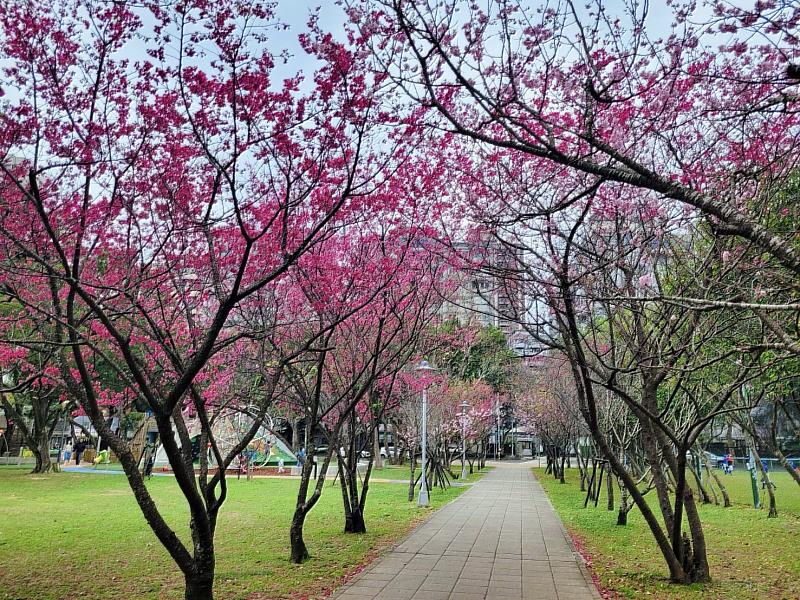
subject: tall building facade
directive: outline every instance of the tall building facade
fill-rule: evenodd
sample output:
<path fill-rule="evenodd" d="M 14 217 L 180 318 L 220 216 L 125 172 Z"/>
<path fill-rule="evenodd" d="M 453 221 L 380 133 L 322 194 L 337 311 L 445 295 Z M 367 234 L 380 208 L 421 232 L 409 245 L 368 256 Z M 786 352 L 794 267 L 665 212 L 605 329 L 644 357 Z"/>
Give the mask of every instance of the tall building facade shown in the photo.
<path fill-rule="evenodd" d="M 490 234 L 485 234 L 473 242 L 463 242 L 457 245 L 457 249 L 465 265 L 458 277 L 459 281 L 455 290 L 444 302 L 441 311 L 443 319 L 455 319 L 464 325 L 473 324 L 498 327 L 505 335 L 513 350 L 512 339 L 517 346 L 523 330 L 520 324 L 525 314 L 524 294 L 516 276 L 521 261 L 518 253 Z"/>

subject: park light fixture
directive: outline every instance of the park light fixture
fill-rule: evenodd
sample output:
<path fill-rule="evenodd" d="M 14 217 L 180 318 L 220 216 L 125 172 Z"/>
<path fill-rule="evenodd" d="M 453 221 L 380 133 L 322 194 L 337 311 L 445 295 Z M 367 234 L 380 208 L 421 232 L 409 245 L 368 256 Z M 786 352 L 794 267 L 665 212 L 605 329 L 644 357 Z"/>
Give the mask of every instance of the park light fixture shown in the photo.
<path fill-rule="evenodd" d="M 461 419 L 462 429 L 462 467 L 460 479 L 463 481 L 467 478 L 466 467 L 466 424 L 467 410 L 469 406 L 466 400 L 465 400 L 460 403 L 461 409 L 459 415 Z"/>
<path fill-rule="evenodd" d="M 427 507 L 429 503 L 426 472 L 427 466 L 427 384 L 422 388 L 422 447 L 421 470 L 421 484 L 418 499 L 418 506 L 423 507 Z M 423 359 L 418 365 L 415 370 L 425 372 L 432 372 L 436 370 L 428 361 Z"/>

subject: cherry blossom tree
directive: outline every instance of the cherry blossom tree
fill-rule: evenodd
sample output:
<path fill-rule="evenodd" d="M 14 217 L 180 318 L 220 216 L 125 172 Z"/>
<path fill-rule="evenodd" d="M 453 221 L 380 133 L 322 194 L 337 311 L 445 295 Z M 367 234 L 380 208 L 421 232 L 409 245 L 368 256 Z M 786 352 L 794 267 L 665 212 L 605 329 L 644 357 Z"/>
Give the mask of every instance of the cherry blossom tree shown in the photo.
<path fill-rule="evenodd" d="M 329 242 L 320 251 L 312 250 L 298 262 L 297 283 L 304 298 L 302 327 L 319 341 L 307 349 L 302 360 L 287 366 L 287 375 L 292 387 L 289 400 L 304 417 L 307 434 L 321 430 L 329 444 L 316 473 L 311 459 L 303 463 L 295 511 L 290 530 L 291 560 L 299 564 L 310 557 L 303 535 L 304 520 L 318 501 L 323 491 L 328 469 L 334 456 L 339 469 L 345 512 L 345 532 L 357 533 L 366 531 L 363 513 L 368 487 L 368 478 L 359 491 L 356 471 L 358 458 L 353 437 L 358 432 L 357 412 L 371 409 L 368 405 L 381 396 L 389 398 L 396 374 L 413 357 L 419 335 L 435 312 L 437 296 L 433 293 L 433 282 L 437 275 L 437 263 L 424 248 L 418 250 L 414 230 L 397 230 L 376 235 L 369 231 L 339 238 L 335 253 Z M 313 440 L 310 435 L 306 449 L 309 459 L 316 453 Z M 346 449 L 343 457 L 339 448 Z"/>
<path fill-rule="evenodd" d="M 11 337 L 15 348 L 4 348 L 0 360 L 3 367 L 3 390 L 0 394 L 0 404 L 6 415 L 21 432 L 27 446 L 31 449 L 36 461 L 32 473 L 46 473 L 59 470 L 59 465 L 50 460 L 50 440 L 57 424 L 70 413 L 71 402 L 63 396 L 64 389 L 60 384 L 57 368 L 52 364 L 52 349 L 46 348 L 41 352 L 36 349 L 39 341 L 36 336 L 27 331 L 17 338 Z"/>
<path fill-rule="evenodd" d="M 700 211 L 722 232 L 750 240 L 790 271 L 800 274 L 800 255 L 788 237 L 762 222 L 751 200 L 767 195 L 796 171 L 798 54 L 797 8 L 782 3 L 760 2 L 746 9 L 712 1 L 701 5 L 682 1 L 671 5 L 671 23 L 657 31 L 647 2 L 632 2 L 613 10 L 598 0 L 581 6 L 569 0 L 534 8 L 518 2 L 490 3 L 486 7 L 460 0 L 409 2 L 398 0 L 351 2 L 351 17 L 360 23 L 363 36 L 372 38 L 376 57 L 408 95 L 423 106 L 432 108 L 431 123 L 475 142 L 476 146 L 516 156 L 538 183 L 569 173 L 582 174 L 584 187 L 615 185 L 637 190 L 653 199 L 674 199 Z M 563 203 L 540 207 L 540 212 L 558 210 Z"/>
<path fill-rule="evenodd" d="M 474 459 L 478 458 L 478 469 L 483 468 L 487 449 L 487 438 L 494 425 L 494 408 L 497 401 L 497 395 L 492 387 L 483 380 L 454 380 L 449 382 L 445 395 L 446 400 L 450 403 L 449 415 L 453 420 L 450 429 L 455 433 L 455 439 L 450 439 L 448 446 L 457 440 L 459 445 L 464 444 L 465 459 L 469 464 L 469 472 L 474 473 Z"/>
<path fill-rule="evenodd" d="M 503 278 L 510 290 L 522 284 L 531 303 L 524 314 L 507 314 L 542 344 L 568 356 L 582 414 L 603 457 L 608 460 L 647 520 L 675 582 L 708 581 L 705 541 L 686 474 L 686 452 L 709 421 L 725 409 L 740 385 L 762 368 L 757 359 L 768 348 L 796 352 L 796 282 L 800 261 L 785 195 L 797 170 L 797 8 L 783 3 L 760 2 L 750 9 L 717 4 L 673 3 L 671 24 L 654 33 L 648 3 L 630 3 L 613 10 L 600 1 L 579 6 L 570 0 L 536 8 L 519 3 L 411 2 L 352 2 L 351 15 L 371 42 L 375 57 L 424 114 L 428 124 L 453 142 L 445 159 L 460 169 L 466 211 L 517 258 L 500 269 L 485 264 L 484 270 Z M 639 422 L 647 465 L 654 474 L 663 529 L 599 426 L 596 386 L 604 386 L 625 403 Z M 731 363 L 734 350 L 745 355 L 710 398 L 702 377 L 714 364 Z M 735 262 L 783 284 L 772 289 L 748 286 Z M 673 498 L 662 484 L 671 480 L 678 486 Z M 684 516 L 689 530 L 683 538 Z"/>
<path fill-rule="evenodd" d="M 137 502 L 151 528 L 185 577 L 187 599 L 212 598 L 215 563 L 214 537 L 218 515 L 226 497 L 225 470 L 257 431 L 259 421 L 223 456 L 211 427 L 220 365 L 235 364 L 253 340 L 289 335 L 244 328 L 245 319 L 270 291 L 279 291 L 296 261 L 344 227 L 357 227 L 364 214 L 397 204 L 398 196 L 379 193 L 400 164 L 413 163 L 410 123 L 394 122 L 379 108 L 387 91 L 378 76 L 368 71 L 364 48 L 354 42 L 348 49 L 318 28 L 313 17 L 300 40 L 303 49 L 319 66 L 311 78 L 295 73 L 280 81 L 275 68 L 285 57 L 271 52 L 270 35 L 278 26 L 269 2 L 216 3 L 200 0 L 188 4 L 79 2 L 8 4 L 0 16 L 0 55 L 4 77 L 0 105 L 0 237 L 4 266 L 0 278 L 4 296 L 19 307 L 18 320 L 51 322 L 54 332 L 50 343 L 63 384 L 119 458 Z M 167 457 L 190 512 L 189 536 L 179 536 L 163 518 L 140 473 L 131 446 L 105 423 L 101 408 L 104 391 L 92 372 L 98 363 L 116 374 L 131 398 L 152 410 Z M 187 420 L 195 415 L 219 469 L 208 479 L 195 477 Z M 261 411 L 265 410 L 291 356 L 272 353 Z"/>
<path fill-rule="evenodd" d="M 516 413 L 519 417 L 543 443 L 547 457 L 547 470 L 562 483 L 565 483 L 565 464 L 573 449 L 580 462 L 580 438 L 587 435 L 586 427 L 581 418 L 579 403 L 571 373 L 568 360 L 563 356 L 547 356 L 540 360 L 532 370 L 527 388 L 520 393 L 516 401 Z M 585 470 L 581 464 L 581 476 L 585 477 Z"/>

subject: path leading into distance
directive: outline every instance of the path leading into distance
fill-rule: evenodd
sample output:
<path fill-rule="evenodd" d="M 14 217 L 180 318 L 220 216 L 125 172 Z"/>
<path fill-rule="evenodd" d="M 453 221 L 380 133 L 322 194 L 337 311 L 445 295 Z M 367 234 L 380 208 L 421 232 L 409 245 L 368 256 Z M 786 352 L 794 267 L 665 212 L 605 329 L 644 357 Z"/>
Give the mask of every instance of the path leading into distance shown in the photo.
<path fill-rule="evenodd" d="M 336 600 L 596 600 L 601 597 L 586 570 L 580 555 L 574 551 L 560 520 L 539 483 L 532 474 L 530 462 L 498 462 L 484 477 L 458 498 L 438 511 L 392 551 L 381 558 L 333 595 Z"/>

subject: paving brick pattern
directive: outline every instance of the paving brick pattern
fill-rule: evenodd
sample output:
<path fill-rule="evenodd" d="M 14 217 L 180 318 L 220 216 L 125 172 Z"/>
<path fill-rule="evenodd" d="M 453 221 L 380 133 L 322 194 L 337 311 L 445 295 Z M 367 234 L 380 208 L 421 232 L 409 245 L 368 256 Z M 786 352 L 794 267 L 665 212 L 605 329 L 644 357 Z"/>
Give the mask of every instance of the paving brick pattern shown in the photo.
<path fill-rule="evenodd" d="M 334 594 L 335 600 L 596 600 L 600 598 L 578 554 L 574 552 L 560 521 L 540 485 L 530 472 L 530 463 L 505 463 L 501 462 L 463 495 L 437 512 L 399 545 Z"/>

